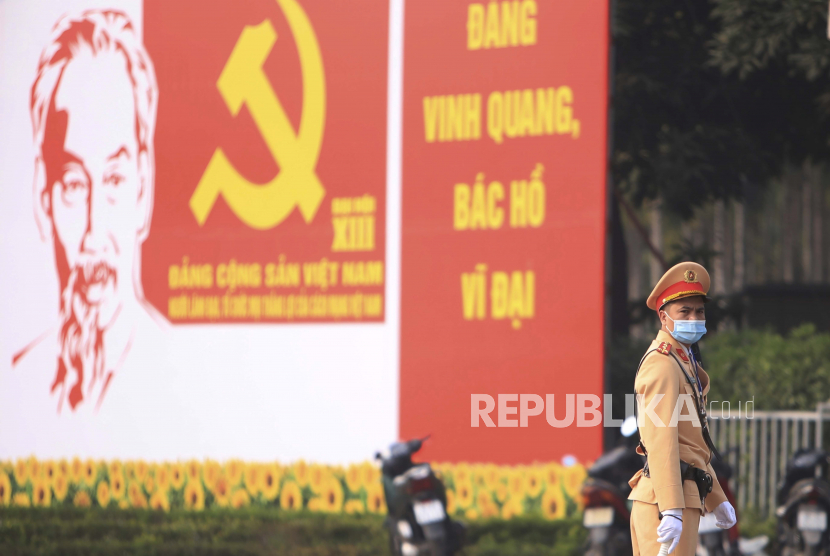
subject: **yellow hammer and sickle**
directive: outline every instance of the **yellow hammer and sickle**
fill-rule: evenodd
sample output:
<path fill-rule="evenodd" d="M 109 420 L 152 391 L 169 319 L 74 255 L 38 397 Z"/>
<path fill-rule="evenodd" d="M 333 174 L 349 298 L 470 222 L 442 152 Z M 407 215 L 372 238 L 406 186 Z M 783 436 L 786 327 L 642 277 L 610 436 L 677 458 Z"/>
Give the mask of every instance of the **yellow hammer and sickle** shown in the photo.
<path fill-rule="evenodd" d="M 237 217 L 251 227 L 264 230 L 272 228 L 282 222 L 297 206 L 307 224 L 312 220 L 326 192 L 315 173 L 321 145 L 325 116 L 325 79 L 319 46 L 308 17 L 295 0 L 276 0 L 285 15 L 296 42 L 300 61 L 303 84 L 302 114 L 299 129 L 296 134 L 262 67 L 276 41 L 277 35 L 269 20 L 244 28 L 217 82 L 217 87 L 234 117 L 245 103 L 269 150 L 281 171 L 266 184 L 253 183 L 244 178 L 233 166 L 220 147 L 216 149 L 190 200 L 190 207 L 200 226 L 204 224 L 220 193 Z"/>

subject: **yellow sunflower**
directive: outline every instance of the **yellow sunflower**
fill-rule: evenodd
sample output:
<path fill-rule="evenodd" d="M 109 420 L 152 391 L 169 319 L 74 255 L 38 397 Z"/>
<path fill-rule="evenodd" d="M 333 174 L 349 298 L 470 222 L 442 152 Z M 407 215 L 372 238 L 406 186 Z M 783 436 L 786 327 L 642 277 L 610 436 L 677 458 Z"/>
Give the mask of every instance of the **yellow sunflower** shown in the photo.
<path fill-rule="evenodd" d="M 321 495 L 322 501 L 322 510 L 329 513 L 336 513 L 342 510 L 344 495 L 342 486 L 340 480 L 330 475 L 322 489 Z"/>
<path fill-rule="evenodd" d="M 144 483 L 144 490 L 150 495 L 154 493 L 157 489 L 157 485 L 154 473 L 148 473 L 145 478 Z"/>
<path fill-rule="evenodd" d="M 89 459 L 84 462 L 83 471 L 83 475 L 82 480 L 86 485 L 91 487 L 94 483 L 97 476 L 97 470 L 95 462 L 91 459 Z"/>
<path fill-rule="evenodd" d="M 14 469 L 14 477 L 17 484 L 22 487 L 24 485 L 29 481 L 28 467 L 25 460 L 21 459 L 18 459 L 15 464 Z"/>
<path fill-rule="evenodd" d="M 456 504 L 459 509 L 467 509 L 472 505 L 473 499 L 473 486 L 468 477 L 466 480 L 461 481 L 456 478 L 455 486 Z"/>
<path fill-rule="evenodd" d="M 166 493 L 169 489 L 171 484 L 171 474 L 169 465 L 165 463 L 158 465 L 155 469 L 154 477 L 155 479 L 155 488 Z"/>
<path fill-rule="evenodd" d="M 472 481 L 472 472 L 471 468 L 469 464 L 465 462 L 459 462 L 455 467 L 453 471 L 453 477 L 456 482 Z"/>
<path fill-rule="evenodd" d="M 137 482 L 129 483 L 128 490 L 128 496 L 131 506 L 135 508 L 147 508 L 147 500 L 140 486 Z M 153 478 L 148 475 L 148 480 Z"/>
<path fill-rule="evenodd" d="M 488 464 L 484 466 L 483 473 L 485 487 L 492 491 L 495 491 L 497 485 L 500 481 L 500 474 L 498 466 L 492 464 Z"/>
<path fill-rule="evenodd" d="M 246 507 L 250 505 L 250 498 L 246 490 L 241 488 L 234 491 L 231 497 L 231 506 L 235 509 Z"/>
<path fill-rule="evenodd" d="M 347 487 L 350 492 L 355 494 L 359 492 L 362 486 L 361 475 L 361 467 L 352 463 L 347 469 L 345 473 L 345 478 Z"/>
<path fill-rule="evenodd" d="M 185 508 L 192 510 L 200 511 L 204 509 L 204 492 L 200 482 L 194 481 L 187 484 L 184 493 Z"/>
<path fill-rule="evenodd" d="M 48 486 L 51 486 L 53 480 L 57 471 L 57 467 L 56 463 L 52 460 L 48 460 L 42 464 L 42 477 L 46 482 Z"/>
<path fill-rule="evenodd" d="M 295 462 L 291 469 L 294 476 L 295 482 L 301 487 L 305 487 L 308 483 L 308 466 L 304 460 L 300 460 Z"/>
<path fill-rule="evenodd" d="M 150 508 L 157 511 L 161 511 L 168 512 L 170 509 L 170 505 L 168 496 L 166 491 L 159 489 L 151 496 L 149 503 Z"/>
<path fill-rule="evenodd" d="M 541 494 L 543 486 L 543 472 L 536 466 L 527 468 L 524 475 L 525 491 L 527 496 L 531 498 L 536 498 Z"/>
<path fill-rule="evenodd" d="M 578 463 L 564 468 L 562 476 L 564 489 L 568 496 L 575 500 L 579 497 L 582 485 L 587 477 L 587 473 L 585 469 L 582 465 Z"/>
<path fill-rule="evenodd" d="M 492 494 L 484 488 L 478 488 L 476 496 L 476 505 L 481 511 L 488 506 L 493 504 Z"/>
<path fill-rule="evenodd" d="M 363 514 L 366 510 L 365 505 L 363 501 L 359 499 L 353 499 L 346 502 L 344 507 L 346 514 Z"/>
<path fill-rule="evenodd" d="M 470 467 L 474 485 L 477 487 L 486 487 L 486 478 L 485 473 L 486 467 L 482 464 L 474 464 L 470 466 Z"/>
<path fill-rule="evenodd" d="M 448 489 L 446 492 L 446 502 L 447 504 L 446 511 L 448 515 L 452 515 L 456 513 L 457 507 L 455 499 L 455 495 L 454 491 Z"/>
<path fill-rule="evenodd" d="M 317 464 L 312 464 L 309 469 L 309 485 L 312 491 L 316 494 L 321 494 L 330 477 L 328 470 L 324 466 Z"/>
<path fill-rule="evenodd" d="M 177 490 L 181 489 L 185 482 L 186 475 L 183 466 L 177 462 L 170 465 L 170 483 L 173 489 Z"/>
<path fill-rule="evenodd" d="M 303 503 L 302 494 L 299 485 L 294 481 L 288 480 L 283 486 L 280 496 L 280 505 L 282 509 L 289 510 L 298 510 L 302 509 Z"/>
<path fill-rule="evenodd" d="M 200 463 L 196 460 L 189 460 L 185 465 L 185 470 L 189 481 L 200 481 L 202 473 L 202 467 Z"/>
<path fill-rule="evenodd" d="M 513 498 L 523 498 L 525 495 L 525 483 L 522 470 L 517 468 L 510 471 L 507 482 L 509 495 Z"/>
<path fill-rule="evenodd" d="M 496 485 L 495 492 L 496 498 L 499 502 L 503 503 L 507 500 L 508 496 L 508 490 L 507 485 L 503 482 L 499 481 Z"/>
<path fill-rule="evenodd" d="M 123 466 L 121 461 L 117 460 L 111 460 L 107 465 L 108 472 L 110 476 L 117 474 L 123 474 Z"/>
<path fill-rule="evenodd" d="M 261 465 L 257 463 L 248 463 L 244 472 L 244 479 L 245 487 L 249 494 L 254 497 L 260 492 L 261 486 L 261 478 L 262 472 Z"/>
<path fill-rule="evenodd" d="M 136 480 L 143 483 L 149 471 L 149 464 L 143 460 L 140 460 L 135 463 L 135 476 Z"/>
<path fill-rule="evenodd" d="M 33 482 L 32 493 L 32 505 L 40 507 L 49 507 L 51 504 L 51 487 L 43 477 Z"/>
<path fill-rule="evenodd" d="M 42 468 L 41 462 L 32 456 L 27 459 L 26 466 L 27 464 L 27 470 L 30 480 L 34 481 L 41 478 Z"/>
<path fill-rule="evenodd" d="M 565 517 L 566 511 L 566 503 L 560 488 L 547 488 L 542 499 L 542 510 L 544 517 L 551 520 Z"/>
<path fill-rule="evenodd" d="M 555 462 L 551 462 L 544 466 L 544 477 L 547 487 L 558 487 L 561 485 L 562 467 L 561 465 Z"/>
<path fill-rule="evenodd" d="M 474 508 L 470 508 L 466 510 L 465 515 L 466 519 L 470 520 L 474 520 L 478 519 L 479 515 L 478 511 Z"/>
<path fill-rule="evenodd" d="M 0 471 L 0 505 L 8 506 L 11 500 L 11 482 L 8 476 L 5 472 Z"/>
<path fill-rule="evenodd" d="M 121 472 L 110 474 L 110 483 L 111 495 L 113 499 L 119 500 L 123 498 L 126 492 L 126 487 L 124 478 Z"/>
<path fill-rule="evenodd" d="M 55 499 L 59 502 L 63 502 L 68 492 L 69 484 L 69 480 L 67 476 L 61 473 L 56 475 L 52 485 L 53 494 Z"/>
<path fill-rule="evenodd" d="M 322 498 L 318 496 L 312 498 L 308 501 L 307 508 L 309 511 L 316 512 L 322 511 L 323 503 Z"/>
<path fill-rule="evenodd" d="M 220 507 L 227 507 L 230 502 L 230 497 L 231 487 L 229 481 L 224 473 L 220 473 L 214 482 L 214 486 L 212 490 L 216 504 Z"/>
<path fill-rule="evenodd" d="M 482 517 L 486 518 L 490 518 L 499 516 L 500 512 L 498 507 L 489 497 L 486 501 L 481 501 L 483 502 L 479 507 L 480 512 Z"/>
<path fill-rule="evenodd" d="M 56 464 L 56 473 L 65 476 L 63 477 L 68 477 L 70 474 L 70 469 L 68 461 L 65 459 L 60 459 Z"/>
<path fill-rule="evenodd" d="M 281 474 L 279 467 L 276 464 L 272 463 L 263 466 L 261 477 L 261 491 L 264 498 L 269 501 L 272 501 L 276 499 L 278 495 L 280 486 Z"/>
<path fill-rule="evenodd" d="M 363 473 L 363 486 L 368 489 L 370 486 L 380 485 L 381 474 L 379 468 L 371 462 L 365 462 L 361 465 Z"/>
<path fill-rule="evenodd" d="M 206 488 L 212 492 L 215 488 L 216 482 L 222 473 L 222 466 L 217 462 L 213 460 L 206 460 L 204 463 L 202 472 L 203 482 Z M 229 488 L 231 486 L 226 474 L 225 479 Z"/>
<path fill-rule="evenodd" d="M 373 484 L 366 487 L 366 501 L 367 511 L 378 514 L 384 514 L 387 510 L 383 489 L 380 484 Z"/>
<path fill-rule="evenodd" d="M 13 502 L 14 506 L 23 507 L 31 507 L 31 502 L 29 496 L 26 492 L 22 492 L 15 494 L 13 498 Z"/>
<path fill-rule="evenodd" d="M 118 506 L 120 509 L 127 509 L 130 507 L 130 503 L 128 499 L 125 498 L 120 500 L 119 499 Z"/>
<path fill-rule="evenodd" d="M 82 482 L 84 477 L 84 465 L 82 461 L 78 457 L 74 457 L 70 464 L 70 478 L 73 483 L 77 484 Z"/>
<path fill-rule="evenodd" d="M 106 481 L 99 481 L 97 489 L 97 499 L 98 503 L 102 508 L 106 508 L 109 504 L 111 500 L 111 495 L 109 485 Z"/>
<path fill-rule="evenodd" d="M 136 463 L 133 461 L 127 461 L 124 465 L 124 476 L 127 481 L 132 481 L 137 479 L 136 474 Z"/>
<path fill-rule="evenodd" d="M 524 505 L 521 498 L 509 498 L 503 505 L 501 511 L 501 517 L 504 519 L 510 519 L 516 516 L 521 516 L 524 512 Z"/>
<path fill-rule="evenodd" d="M 79 490 L 75 495 L 73 501 L 74 506 L 83 508 L 87 508 L 91 506 L 91 499 L 88 492 L 85 490 Z"/>
<path fill-rule="evenodd" d="M 236 487 L 241 483 L 245 467 L 244 463 L 237 459 L 229 460 L 225 465 L 225 473 L 232 487 Z"/>

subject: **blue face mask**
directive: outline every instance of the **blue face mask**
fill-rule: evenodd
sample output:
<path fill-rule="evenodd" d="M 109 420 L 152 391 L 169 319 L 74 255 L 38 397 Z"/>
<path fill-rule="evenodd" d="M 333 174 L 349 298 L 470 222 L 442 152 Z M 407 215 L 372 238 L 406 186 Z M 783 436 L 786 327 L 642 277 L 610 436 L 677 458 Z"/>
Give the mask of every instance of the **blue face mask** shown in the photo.
<path fill-rule="evenodd" d="M 685 344 L 692 344 L 698 342 L 706 332 L 705 320 L 675 320 L 670 318 L 667 313 L 667 318 L 674 323 L 674 330 L 669 332 L 675 339 Z"/>

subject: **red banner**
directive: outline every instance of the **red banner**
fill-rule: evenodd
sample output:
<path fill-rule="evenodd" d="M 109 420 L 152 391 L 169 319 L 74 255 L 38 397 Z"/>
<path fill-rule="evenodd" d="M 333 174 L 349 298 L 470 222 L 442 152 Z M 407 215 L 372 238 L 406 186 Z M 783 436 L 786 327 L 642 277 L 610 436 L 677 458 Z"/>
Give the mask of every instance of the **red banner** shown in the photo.
<path fill-rule="evenodd" d="M 379 321 L 384 320 L 386 119 L 388 7 L 384 0 L 342 3 L 263 0 L 241 3 L 228 0 L 206 4 L 198 0 L 144 2 L 144 40 L 155 66 L 160 94 L 156 134 L 155 203 L 151 234 L 144 247 L 143 281 L 148 299 L 173 323 L 218 322 Z"/>
<path fill-rule="evenodd" d="M 556 400 L 556 419 L 565 419 L 566 394 L 602 395 L 606 189 L 608 1 L 548 2 L 530 0 L 481 3 L 424 0 L 406 3 L 404 22 L 404 92 L 400 429 L 402 438 L 433 433 L 423 458 L 513 463 L 546 460 L 572 454 L 582 460 L 595 458 L 601 451 L 602 427 L 550 427 L 540 406 L 527 403 L 529 417 L 519 421 L 519 395 L 534 394 L 544 401 Z M 493 397 L 492 428 L 482 419 L 471 419 L 474 393 Z"/>

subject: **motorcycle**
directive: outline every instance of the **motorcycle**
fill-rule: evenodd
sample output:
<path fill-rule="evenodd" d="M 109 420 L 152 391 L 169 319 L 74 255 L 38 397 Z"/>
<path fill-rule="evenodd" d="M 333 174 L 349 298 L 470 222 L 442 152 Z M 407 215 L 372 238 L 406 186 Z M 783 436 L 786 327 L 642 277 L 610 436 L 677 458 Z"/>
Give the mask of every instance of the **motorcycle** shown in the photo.
<path fill-rule="evenodd" d="M 830 539 L 828 535 L 828 512 L 830 512 L 830 483 L 828 483 L 828 467 L 830 467 L 830 457 L 826 452 L 815 449 L 801 449 L 796 452 L 788 463 L 785 475 L 779 485 L 777 496 L 778 507 L 777 511 L 779 540 L 783 556 L 818 555 L 826 555 L 830 546 Z"/>
<path fill-rule="evenodd" d="M 385 526 L 388 530 L 391 553 L 396 556 L 449 556 L 456 553 L 463 546 L 466 534 L 465 525 L 449 518 L 446 511 L 446 489 L 441 480 L 437 477 L 428 463 L 412 463 L 412 455 L 419 451 L 426 438 L 394 443 L 383 453 L 377 453 L 375 457 L 381 462 L 383 488 L 388 510 Z"/>
<path fill-rule="evenodd" d="M 632 554 L 632 547 L 630 529 L 630 503 L 627 498 L 631 490 L 628 481 L 639 470 L 643 468 L 646 458 L 637 454 L 635 450 L 638 440 L 636 419 L 632 416 L 625 420 L 620 430 L 622 436 L 618 446 L 600 456 L 588 471 L 588 475 L 581 492 L 584 502 L 583 525 L 589 532 L 584 552 L 585 556 L 626 556 Z"/>

